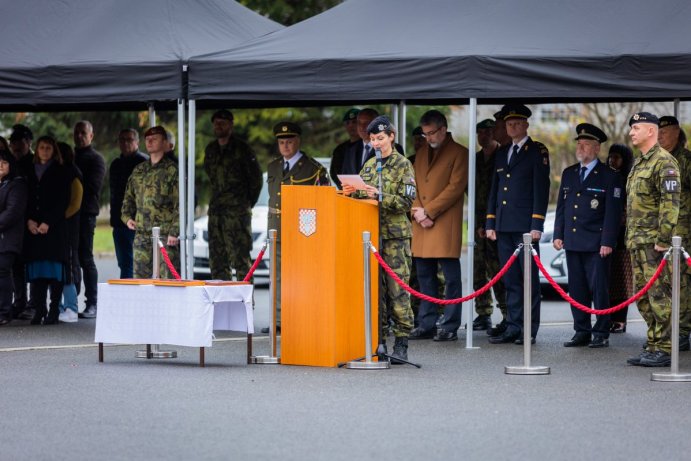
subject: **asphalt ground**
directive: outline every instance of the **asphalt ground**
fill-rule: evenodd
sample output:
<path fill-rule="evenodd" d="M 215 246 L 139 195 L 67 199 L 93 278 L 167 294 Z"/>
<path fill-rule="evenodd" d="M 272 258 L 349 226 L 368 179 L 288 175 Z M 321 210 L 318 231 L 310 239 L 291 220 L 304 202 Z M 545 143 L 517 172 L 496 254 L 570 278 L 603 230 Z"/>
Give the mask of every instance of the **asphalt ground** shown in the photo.
<path fill-rule="evenodd" d="M 244 334 L 222 332 L 206 354 L 206 368 L 198 368 L 198 349 L 171 346 L 180 356 L 172 360 L 144 360 L 133 358 L 140 345 L 106 346 L 104 363 L 99 363 L 93 337 L 95 321 L 49 326 L 30 326 L 25 322 L 13 322 L 0 331 L 0 460 L 43 459 L 286 459 L 290 460 L 527 459 L 689 459 L 691 383 L 662 383 L 650 381 L 650 372 L 663 370 L 627 366 L 626 358 L 637 353 L 645 339 L 645 326 L 635 312 L 630 312 L 628 332 L 613 336 L 608 349 L 565 348 L 560 344 L 572 336 L 569 307 L 561 301 L 543 302 L 543 323 L 533 350 L 532 364 L 552 367 L 550 376 L 517 376 L 504 374 L 504 365 L 523 365 L 523 347 L 514 345 L 489 345 L 485 332 L 474 332 L 476 349 L 465 349 L 465 330 L 460 330 L 458 342 L 410 341 L 409 357 L 423 368 L 404 366 L 378 371 L 246 364 Z M 263 322 L 266 290 L 257 290 L 257 322 Z M 266 336 L 255 337 L 255 353 L 268 352 Z M 680 371 L 691 371 L 691 353 L 680 356 Z"/>

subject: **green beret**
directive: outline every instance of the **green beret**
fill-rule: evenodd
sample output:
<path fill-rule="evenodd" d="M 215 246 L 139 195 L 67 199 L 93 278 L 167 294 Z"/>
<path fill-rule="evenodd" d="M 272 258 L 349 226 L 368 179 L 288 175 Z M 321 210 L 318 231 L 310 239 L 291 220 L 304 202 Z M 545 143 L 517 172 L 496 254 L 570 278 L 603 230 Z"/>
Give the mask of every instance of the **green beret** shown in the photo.
<path fill-rule="evenodd" d="M 679 122 L 677 118 L 673 116 L 661 116 L 659 120 L 659 126 L 660 128 L 668 126 L 680 126 Z"/>
<path fill-rule="evenodd" d="M 494 120 L 490 119 L 485 119 L 476 124 L 476 130 L 494 128 L 496 125 Z"/>
<path fill-rule="evenodd" d="M 346 122 L 350 120 L 355 120 L 360 111 L 359 109 L 355 108 L 351 108 L 344 114 L 343 118 L 343 122 Z"/>

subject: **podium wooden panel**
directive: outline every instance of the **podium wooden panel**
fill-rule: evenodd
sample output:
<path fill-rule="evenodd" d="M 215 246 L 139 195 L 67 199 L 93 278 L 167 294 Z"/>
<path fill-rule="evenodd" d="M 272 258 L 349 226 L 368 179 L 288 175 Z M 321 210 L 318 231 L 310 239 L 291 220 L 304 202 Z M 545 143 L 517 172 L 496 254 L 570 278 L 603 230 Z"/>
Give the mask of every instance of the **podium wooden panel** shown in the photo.
<path fill-rule="evenodd" d="M 339 363 L 365 356 L 362 231 L 371 231 L 371 241 L 378 245 L 378 209 L 375 201 L 353 199 L 339 194 L 334 187 L 312 186 L 282 186 L 281 245 L 281 364 L 335 367 Z M 372 330 L 373 344 L 378 344 L 377 320 L 378 264 L 370 254 L 371 280 Z M 314 214 L 316 227 L 310 236 L 310 229 L 300 231 L 300 214 L 302 209 L 304 215 Z"/>

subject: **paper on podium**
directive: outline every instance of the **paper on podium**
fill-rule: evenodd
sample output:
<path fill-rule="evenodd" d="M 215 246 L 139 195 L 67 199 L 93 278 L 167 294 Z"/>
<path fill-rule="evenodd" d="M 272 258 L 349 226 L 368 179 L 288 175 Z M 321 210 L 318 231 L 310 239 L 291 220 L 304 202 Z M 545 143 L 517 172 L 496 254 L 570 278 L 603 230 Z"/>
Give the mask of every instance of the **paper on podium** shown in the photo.
<path fill-rule="evenodd" d="M 358 175 L 337 175 L 338 178 L 342 185 L 349 185 L 353 187 L 358 190 L 364 190 L 366 185 L 362 178 Z"/>

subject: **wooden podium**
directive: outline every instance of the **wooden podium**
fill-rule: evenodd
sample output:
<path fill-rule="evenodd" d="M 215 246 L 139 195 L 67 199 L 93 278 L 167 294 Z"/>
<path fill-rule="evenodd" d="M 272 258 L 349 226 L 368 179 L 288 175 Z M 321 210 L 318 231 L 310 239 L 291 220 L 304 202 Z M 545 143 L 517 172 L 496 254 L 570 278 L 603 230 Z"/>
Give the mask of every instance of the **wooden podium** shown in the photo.
<path fill-rule="evenodd" d="M 314 186 L 285 186 L 281 188 L 282 203 L 281 220 L 281 364 L 335 367 L 340 363 L 362 357 L 365 353 L 364 316 L 363 231 L 369 231 L 376 248 L 378 240 L 378 209 L 376 201 L 353 199 L 338 193 L 334 187 Z M 378 302 L 378 265 L 370 254 L 371 280 L 372 330 L 374 348 L 378 342 Z"/>

